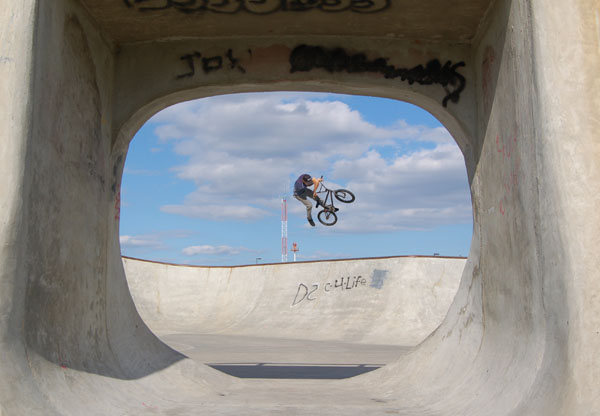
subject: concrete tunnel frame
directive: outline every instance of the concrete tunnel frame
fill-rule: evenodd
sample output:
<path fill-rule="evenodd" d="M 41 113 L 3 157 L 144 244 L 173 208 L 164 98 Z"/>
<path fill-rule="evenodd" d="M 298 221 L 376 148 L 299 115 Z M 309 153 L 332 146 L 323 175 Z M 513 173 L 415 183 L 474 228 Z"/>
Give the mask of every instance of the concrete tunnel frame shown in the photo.
<path fill-rule="evenodd" d="M 346 82 L 331 82 L 330 78 L 326 76 L 319 79 L 311 79 L 307 81 L 266 82 L 250 86 L 246 85 L 215 86 L 198 87 L 166 94 L 147 103 L 142 103 L 124 123 L 122 129 L 116 134 L 117 140 L 114 145 L 112 159 L 116 161 L 115 166 L 115 171 L 118 175 L 117 184 L 121 183 L 126 157 L 127 147 L 139 129 L 153 116 L 164 109 L 181 102 L 221 95 L 249 92 L 303 91 L 332 93 L 377 95 L 383 98 L 395 99 L 413 104 L 429 112 L 440 121 L 452 136 L 463 154 L 467 174 L 470 182 L 475 167 L 474 160 L 472 139 L 467 127 L 473 120 L 468 120 L 461 121 L 439 98 L 440 91 L 436 91 L 435 98 L 421 92 L 416 92 L 406 83 L 398 83 L 393 86 L 386 85 L 382 87 L 373 83 L 370 79 L 363 80 L 359 79 Z M 468 97 L 461 97 L 465 101 L 473 100 L 470 84 L 465 93 Z M 283 62 L 284 69 L 275 72 L 283 72 L 288 62 Z M 143 90 L 148 90 L 143 86 L 138 86 Z M 469 68 L 464 71 L 470 73 Z"/>
<path fill-rule="evenodd" d="M 1 416 L 143 413 L 216 414 L 315 414 L 315 407 L 322 414 L 369 414 L 530 416 L 547 415 L 594 415 L 600 408 L 600 367 L 595 354 L 600 348 L 597 270 L 600 262 L 590 249 L 598 246 L 600 196 L 590 192 L 600 181 L 597 165 L 599 120 L 589 114 L 600 106 L 597 1 L 556 2 L 550 7 L 542 0 L 497 0 L 490 5 L 471 38 L 445 41 L 431 37 L 417 44 L 401 36 L 365 38 L 364 33 L 377 33 L 378 25 L 360 35 L 339 34 L 297 25 L 301 33 L 276 32 L 246 36 L 191 39 L 183 33 L 174 40 L 112 43 L 101 18 L 117 22 L 118 15 L 95 13 L 105 2 L 89 0 L 7 2 L 0 12 L 2 42 L 0 99 L 4 109 L 0 114 L 5 146 L 0 153 L 5 182 L 0 200 L 0 378 L 11 381 L 0 385 Z M 128 291 L 119 252 L 116 198 L 128 141 L 146 118 L 170 103 L 222 93 L 298 89 L 374 95 L 411 101 L 435 114 L 457 140 L 465 156 L 472 197 L 474 221 L 473 243 L 459 291 L 444 322 L 416 351 L 383 370 L 341 383 L 335 398 L 327 390 L 295 385 L 294 395 L 264 383 L 254 390 L 192 363 L 160 342 L 141 322 Z M 402 85 L 390 93 L 390 80 L 367 73 L 328 72 L 322 69 L 290 74 L 286 57 L 299 43 L 368 53 L 369 59 L 385 57 L 398 68 L 409 68 L 433 58 L 467 63 L 460 71 L 468 81 L 459 101 L 440 110 L 446 93 L 432 85 Z M 176 78 L 186 72 L 184 57 L 197 51 L 209 57 L 232 53 L 235 58 L 250 46 L 251 62 L 240 59 L 246 73 L 233 68 L 196 77 Z"/>
<path fill-rule="evenodd" d="M 471 144 L 460 123 L 437 101 L 424 95 L 402 88 L 402 83 L 399 88 L 393 88 L 385 87 L 385 96 L 392 98 L 400 98 L 425 108 L 439 118 L 455 138 L 459 137 L 457 141 L 462 151 L 467 153 L 465 160 L 473 160 Z M 118 133 L 118 137 L 123 138 L 126 143 L 132 136 L 130 125 L 139 126 L 158 109 L 163 108 L 172 103 L 181 101 L 192 95 L 196 98 L 215 93 L 213 88 L 197 88 L 167 95 L 163 98 L 155 99 L 149 104 L 144 103 L 138 111 L 125 123 L 125 127 Z M 287 84 L 296 89 L 308 89 L 332 92 L 339 92 L 352 93 L 356 91 L 366 91 L 377 94 L 377 88 L 373 88 L 368 82 L 362 85 L 357 81 L 340 84 L 334 83 L 329 84 L 326 78 L 322 80 L 312 80 L 308 82 L 291 82 L 275 86 L 276 90 L 286 89 Z M 248 88 L 247 86 L 230 88 L 222 87 L 217 90 L 218 93 L 273 89 L 273 85 L 259 85 Z M 112 157 L 119 172 L 119 182 L 124 160 L 121 149 L 125 146 L 117 142 L 113 148 L 113 153 Z M 467 170 L 471 179 L 474 166 L 467 164 Z M 152 89 L 146 89 L 142 84 L 142 90 L 147 91 Z M 126 89 L 118 89 L 121 91 Z"/>

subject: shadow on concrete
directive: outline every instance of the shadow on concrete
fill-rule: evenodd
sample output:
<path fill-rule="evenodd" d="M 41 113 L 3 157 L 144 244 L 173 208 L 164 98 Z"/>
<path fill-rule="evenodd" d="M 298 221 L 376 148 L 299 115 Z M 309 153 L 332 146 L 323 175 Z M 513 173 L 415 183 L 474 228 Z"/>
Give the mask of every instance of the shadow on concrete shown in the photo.
<path fill-rule="evenodd" d="M 317 364 L 283 363 L 206 363 L 208 366 L 232 376 L 240 378 L 286 379 L 345 379 L 373 371 L 384 366 L 384 364 Z"/>

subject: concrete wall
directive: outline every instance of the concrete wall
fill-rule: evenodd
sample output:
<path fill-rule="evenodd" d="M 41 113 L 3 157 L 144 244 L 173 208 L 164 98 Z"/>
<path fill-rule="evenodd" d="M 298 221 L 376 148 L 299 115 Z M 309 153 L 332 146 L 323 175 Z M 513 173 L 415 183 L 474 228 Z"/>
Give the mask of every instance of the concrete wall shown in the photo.
<path fill-rule="evenodd" d="M 214 268 L 170 265 L 124 258 L 124 265 L 130 289 L 140 315 L 155 333 L 213 333 L 321 340 L 330 340 L 411 346 L 419 343 L 439 326 L 455 296 L 466 259 L 397 257 L 391 258 Z"/>
<path fill-rule="evenodd" d="M 105 391 L 114 390 L 121 380 L 138 378 L 180 361 L 184 357 L 165 346 L 146 329 L 136 312 L 127 289 L 120 261 L 115 272 L 110 260 L 111 249 L 120 258 L 118 242 L 118 223 L 115 217 L 116 172 L 111 156 L 111 123 L 114 65 L 114 47 L 100 34 L 83 8 L 73 1 L 2 2 L 1 57 L 2 82 L 0 91 L 3 146 L 0 154 L 3 171 L 0 274 L 0 338 L 2 359 L 0 365 L 0 415 L 114 414 L 127 406 L 132 397 L 99 397 L 102 381 L 93 388 L 82 373 L 106 376 Z M 71 377 L 63 377 L 68 368 Z"/>
<path fill-rule="evenodd" d="M 534 112 L 539 107 L 534 66 L 533 29 L 529 6 L 524 2 L 499 1 L 488 16 L 473 51 L 473 61 L 477 71 L 476 84 L 479 98 L 476 110 L 478 114 L 477 140 L 474 146 L 477 163 L 471 184 L 475 225 L 472 249 L 458 294 L 445 322 L 411 360 L 403 360 L 385 371 L 410 374 L 399 382 L 387 382 L 389 395 L 398 390 L 408 392 L 415 406 L 432 393 L 419 390 L 416 386 L 436 384 L 435 393 L 440 397 L 448 397 L 459 393 L 470 398 L 463 405 L 462 414 L 499 414 L 531 415 L 552 414 L 562 399 L 562 382 L 551 385 L 550 379 L 565 380 L 567 363 L 562 344 L 566 341 L 561 328 L 552 325 L 552 315 L 564 313 L 565 300 L 561 291 L 546 291 L 549 277 L 544 255 L 545 231 L 538 227 L 547 205 L 543 203 L 540 184 L 553 185 L 540 170 L 538 143 L 547 139 L 538 133 L 539 120 Z M 442 399 L 427 402 L 430 411 L 442 414 L 448 403 Z M 544 359 L 554 362 L 554 368 L 542 368 Z M 543 404 L 535 401 L 540 389 L 544 391 Z M 421 364 L 418 372 L 409 370 L 415 362 Z M 552 283 L 560 286 L 562 282 L 558 280 Z"/>
<path fill-rule="evenodd" d="M 19 237 L 25 221 L 22 211 L 25 205 L 25 155 L 31 130 L 31 109 L 32 101 L 31 82 L 33 67 L 33 29 L 36 19 L 34 0 L 4 4 L 0 9 L 0 56 L 0 123 L 3 127 L 0 131 L 0 170 L 2 181 L 0 188 L 0 363 L 0 379 L 4 380 L 0 385 L 0 415 L 8 414 L 8 409 L 13 409 L 13 402 L 27 396 L 32 398 L 20 407 L 25 412 L 32 415 L 42 415 L 44 401 L 33 379 L 27 362 L 22 331 L 24 311 L 26 278 L 23 278 L 22 270 L 26 257 L 24 252 L 25 240 Z M 9 380 L 22 380 L 18 384 Z"/>
<path fill-rule="evenodd" d="M 221 389 L 241 385 L 188 361 L 162 344 L 141 322 L 128 291 L 118 245 L 119 185 L 129 140 L 148 117 L 170 104 L 186 99 L 231 92 L 293 89 L 377 95 L 410 101 L 432 112 L 446 125 L 463 151 L 472 193 L 475 235 L 457 296 L 442 326 L 414 351 L 390 367 L 335 386 L 340 396 L 356 404 L 351 412 L 457 415 L 594 415 L 600 408 L 600 365 L 594 355 L 600 349 L 598 291 L 598 197 L 594 191 L 600 182 L 597 145 L 600 55 L 599 4 L 591 0 L 557 2 L 498 0 L 487 13 L 474 40 L 451 42 L 390 37 L 282 36 L 274 35 L 165 40 L 133 44 L 114 44 L 90 13 L 92 1 L 63 0 L 4 2 L 0 6 L 0 119 L 2 126 L 0 212 L 0 378 L 0 414 L 4 415 L 39 414 L 137 414 L 154 411 L 188 414 L 208 413 L 239 414 L 240 405 L 248 415 L 285 412 L 291 399 L 296 414 L 315 414 L 314 408 L 270 388 L 268 400 L 251 409 L 246 405 L 262 396 L 245 383 L 229 397 Z M 408 68 L 434 60 L 466 63 L 449 74 L 456 83 L 464 76 L 466 87 L 453 102 L 439 83 L 416 82 L 411 84 L 372 68 L 384 57 L 393 69 Z M 310 54 L 294 60 L 300 44 L 315 46 L 330 64 L 333 47 L 353 58 L 363 53 L 368 63 L 351 70 L 327 71 Z M 324 389 L 316 388 L 308 393 L 321 414 L 339 414 L 341 410 Z M 222 67 L 213 71 L 200 70 L 194 52 L 221 57 Z M 153 399 L 154 410 L 141 405 Z"/>
<path fill-rule="evenodd" d="M 114 110 L 115 152 L 118 148 L 125 154 L 128 143 L 136 132 L 152 115 L 168 106 L 182 101 L 220 94 L 259 91 L 319 91 L 380 96 L 408 101 L 425 108 L 437 117 L 455 137 L 469 164 L 473 163 L 471 136 L 475 133 L 476 115 L 471 109 L 475 104 L 475 89 L 473 83 L 468 83 L 458 95 L 458 103 L 447 100 L 444 107 L 446 97 L 461 86 L 459 77 L 464 76 L 472 80 L 474 76 L 469 47 L 462 44 L 362 38 L 340 38 L 310 36 L 303 37 L 301 42 L 294 38 L 280 38 L 248 37 L 233 39 L 193 40 L 166 41 L 121 46 L 116 62 L 115 99 L 119 104 Z M 384 73 L 368 67 L 383 58 L 391 69 L 411 69 L 437 59 L 442 66 L 448 62 L 454 65 L 463 62 L 466 66 L 447 71 L 449 79 L 457 85 L 445 87 L 435 81 L 429 85 L 425 75 L 420 82 L 409 83 L 397 74 L 388 79 Z M 327 62 L 335 67 L 335 52 L 349 59 L 362 55 L 366 63 L 349 70 L 343 69 L 336 70 L 321 68 L 317 62 Z M 215 57 L 221 59 L 222 65 L 218 70 L 205 71 L 202 57 Z M 310 52 L 298 53 L 298 46 L 307 45 L 324 53 L 320 56 Z M 439 78 L 442 71 L 426 71 Z M 340 68 L 346 68 L 347 61 L 342 62 L 337 64 Z M 228 53 L 234 61 L 232 65 Z"/>
<path fill-rule="evenodd" d="M 557 4 L 499 1 L 491 12 L 473 51 L 477 73 L 478 103 L 477 166 L 471 186 L 474 207 L 475 229 L 472 251 L 457 298 L 443 325 L 414 356 L 386 372 L 411 374 L 400 382 L 388 381 L 389 398 L 402 391 L 411 396 L 417 409 L 424 400 L 422 390 L 413 387 L 437 383 L 437 395 L 447 397 L 459 393 L 471 397 L 459 414 L 561 415 L 597 413 L 600 408 L 598 396 L 591 391 L 599 385 L 598 367 L 591 357 L 598 345 L 596 296 L 598 292 L 596 259 L 591 256 L 597 237 L 594 232 L 596 196 L 583 191 L 598 180 L 596 169 L 592 168 L 598 149 L 591 130 L 598 122 L 590 122 L 589 114 L 596 108 L 598 81 L 589 75 L 598 63 L 598 8 L 587 2 Z M 429 401 L 429 410 L 445 415 L 447 401 Z M 426 364 L 413 372 L 416 362 Z"/>
<path fill-rule="evenodd" d="M 547 354 L 542 362 L 544 373 L 552 373 L 562 359 L 564 380 L 553 376 L 553 383 L 542 383 L 537 396 L 547 393 L 554 384 L 564 388 L 560 410 L 563 414 L 595 414 L 600 408 L 600 367 L 597 357 L 600 346 L 600 285 L 598 281 L 600 261 L 596 253 L 599 241 L 598 193 L 592 191 L 600 183 L 598 130 L 600 123 L 597 115 L 600 102 L 600 80 L 597 74 L 600 67 L 600 5 L 595 1 L 584 0 L 549 8 L 538 1 L 532 2 L 531 11 L 534 29 L 534 54 L 533 59 L 538 101 L 535 110 L 536 122 L 536 136 L 540 138 L 538 146 L 538 175 L 544 178 L 539 192 L 542 209 L 538 226 L 541 231 L 540 260 L 543 264 L 543 292 L 549 296 L 544 305 L 547 316 L 547 325 L 552 329 L 546 333 L 546 345 L 556 355 Z"/>

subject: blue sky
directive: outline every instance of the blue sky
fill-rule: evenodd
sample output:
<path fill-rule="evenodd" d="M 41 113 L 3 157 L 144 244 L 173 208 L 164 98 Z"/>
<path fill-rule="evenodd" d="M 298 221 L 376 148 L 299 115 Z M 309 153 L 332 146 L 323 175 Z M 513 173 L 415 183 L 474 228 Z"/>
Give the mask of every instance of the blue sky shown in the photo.
<path fill-rule="evenodd" d="M 122 255 L 165 262 L 206 265 L 232 265 L 281 262 L 281 199 L 286 196 L 288 207 L 288 246 L 298 243 L 297 260 L 309 260 L 404 255 L 467 256 L 472 234 L 472 210 L 464 162 L 457 145 L 443 126 L 427 112 L 411 104 L 381 98 L 314 93 L 281 92 L 226 95 L 181 103 L 157 113 L 138 132 L 130 144 L 122 182 L 120 237 Z M 307 225 L 305 208 L 290 195 L 294 180 L 303 172 L 323 177 L 330 188 L 348 188 L 357 195 L 353 204 L 338 204 L 338 223 L 331 227 Z"/>

